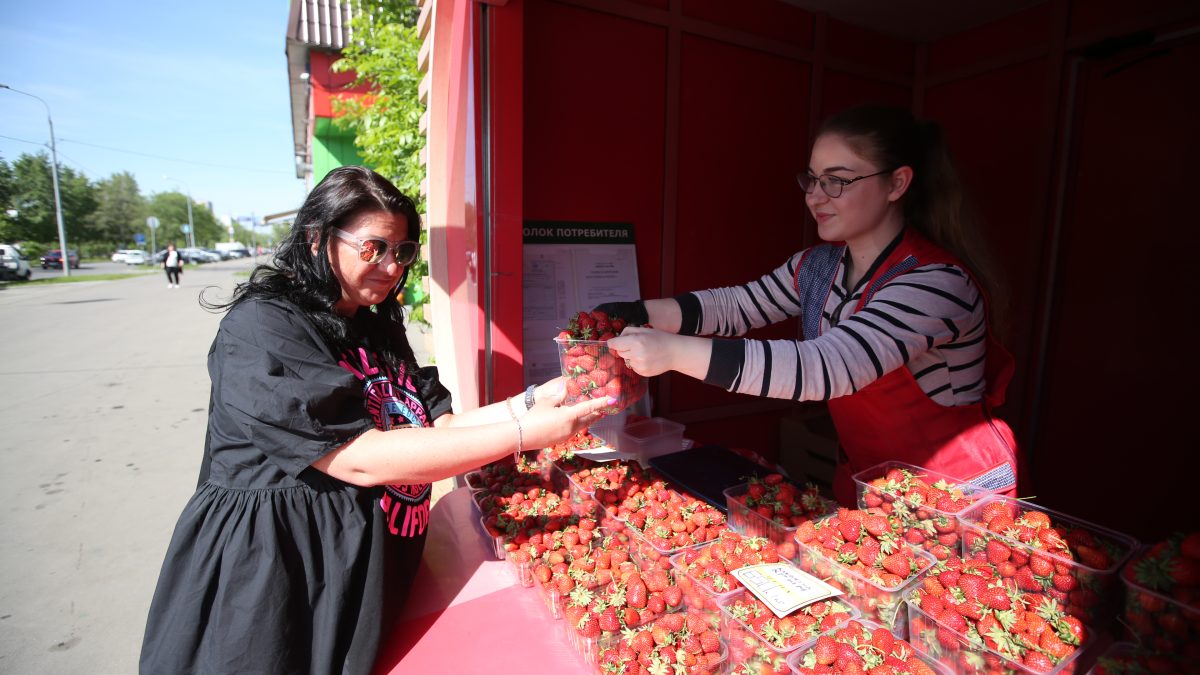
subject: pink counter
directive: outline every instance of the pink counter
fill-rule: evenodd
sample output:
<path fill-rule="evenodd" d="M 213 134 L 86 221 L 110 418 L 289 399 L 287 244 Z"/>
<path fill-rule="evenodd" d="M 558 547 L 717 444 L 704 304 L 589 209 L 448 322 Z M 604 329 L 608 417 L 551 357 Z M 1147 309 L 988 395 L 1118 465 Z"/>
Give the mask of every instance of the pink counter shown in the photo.
<path fill-rule="evenodd" d="M 594 673 L 563 638 L 561 621 L 552 619 L 534 589 L 517 586 L 505 562 L 495 559 L 492 543 L 485 538 L 478 521 L 479 516 L 467 488 L 459 488 L 440 498 L 431 510 L 430 528 L 423 558 L 399 625 L 381 641 L 375 673 L 539 672 L 568 675 Z"/>

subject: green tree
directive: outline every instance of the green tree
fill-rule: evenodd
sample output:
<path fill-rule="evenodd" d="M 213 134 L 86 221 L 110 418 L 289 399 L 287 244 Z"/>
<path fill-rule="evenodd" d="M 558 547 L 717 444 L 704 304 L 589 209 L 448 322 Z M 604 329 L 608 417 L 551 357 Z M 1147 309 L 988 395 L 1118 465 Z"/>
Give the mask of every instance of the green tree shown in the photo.
<path fill-rule="evenodd" d="M 129 172 L 122 172 L 97 182 L 97 196 L 98 204 L 92 222 L 94 236 L 116 248 L 122 248 L 133 244 L 134 233 L 148 234 L 145 220 L 146 216 L 146 201 L 140 192 L 135 178 Z"/>
<path fill-rule="evenodd" d="M 188 222 L 188 195 L 175 191 L 154 193 L 150 198 L 145 214 L 158 217 L 160 225 L 155 234 L 157 248 L 162 249 L 169 243 L 175 243 L 178 248 L 186 247 L 189 239 L 182 229 Z M 195 228 L 194 239 L 197 246 L 204 247 L 211 246 L 214 242 L 227 240 L 227 228 L 217 220 L 205 205 L 193 203 L 192 208 L 192 220 Z"/>
<path fill-rule="evenodd" d="M 357 146 L 365 162 L 416 201 L 419 213 L 426 210 L 420 187 L 427 173 L 419 158 L 426 139 L 418 126 L 423 110 L 417 90 L 421 77 L 418 67 L 418 53 L 422 43 L 415 28 L 420 9 L 410 0 L 362 0 L 351 25 L 355 39 L 343 51 L 339 60 L 333 66 L 335 70 L 357 74 L 355 86 L 368 85 L 372 93 L 370 97 L 334 99 L 334 112 L 340 114 L 337 123 L 355 130 Z M 422 307 L 427 300 L 424 290 L 424 280 L 429 274 L 426 260 L 420 260 L 412 266 L 404 294 L 405 303 L 414 306 L 413 319 L 425 321 Z M 424 229 L 420 237 L 422 242 L 428 242 Z"/>
<path fill-rule="evenodd" d="M 9 230 L 6 236 L 15 239 L 58 243 L 58 231 L 50 159 L 44 151 L 35 155 L 23 154 L 11 166 L 12 184 L 8 208 L 15 210 L 18 215 L 8 220 Z M 69 247 L 76 248 L 77 243 L 91 238 L 90 222 L 97 203 L 95 188 L 84 175 L 68 167 L 59 167 L 59 183 L 64 225 Z"/>
<path fill-rule="evenodd" d="M 335 70 L 357 74 L 355 86 L 368 85 L 373 95 L 364 99 L 353 97 L 333 101 L 338 124 L 352 128 L 356 135 L 356 145 L 367 164 L 397 185 L 401 191 L 417 200 L 420 211 L 424 210 L 419 188 L 426 173 L 418 158 L 425 138 L 418 127 L 423 110 L 418 98 L 418 86 L 421 78 L 417 58 L 421 43 L 416 31 L 419 8 L 410 0 L 378 0 L 358 3 L 359 12 L 352 21 L 352 29 L 356 39 L 344 48 L 340 59 L 333 66 Z"/>
<path fill-rule="evenodd" d="M 93 224 L 94 215 L 98 205 L 97 188 L 84 174 L 66 166 L 59 166 L 59 182 L 65 230 L 69 248 L 78 249 L 82 243 L 96 240 L 97 238 Z M 55 225 L 55 240 L 57 237 L 57 225 Z"/>
<path fill-rule="evenodd" d="M 16 209 L 14 198 L 16 187 L 15 175 L 11 166 L 0 157 L 0 241 L 7 242 L 15 239 L 12 232 L 13 226 L 13 218 L 8 215 L 9 211 Z"/>

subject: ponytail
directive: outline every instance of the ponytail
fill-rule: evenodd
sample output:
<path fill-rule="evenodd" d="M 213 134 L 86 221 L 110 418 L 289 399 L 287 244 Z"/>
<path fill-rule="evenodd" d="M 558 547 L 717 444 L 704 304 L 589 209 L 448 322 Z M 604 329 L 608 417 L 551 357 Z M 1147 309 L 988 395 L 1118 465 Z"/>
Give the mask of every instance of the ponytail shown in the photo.
<path fill-rule="evenodd" d="M 902 203 L 905 225 L 916 229 L 927 238 L 956 256 L 968 268 L 988 301 L 989 319 L 993 326 L 1002 326 L 1006 302 L 993 265 L 982 242 L 978 219 L 945 141 L 942 129 L 936 122 L 916 119 L 907 109 L 876 105 L 860 105 L 845 110 L 828 119 L 816 135 L 833 134 L 839 136 L 858 154 L 877 163 L 880 168 L 912 167 L 914 177 Z"/>

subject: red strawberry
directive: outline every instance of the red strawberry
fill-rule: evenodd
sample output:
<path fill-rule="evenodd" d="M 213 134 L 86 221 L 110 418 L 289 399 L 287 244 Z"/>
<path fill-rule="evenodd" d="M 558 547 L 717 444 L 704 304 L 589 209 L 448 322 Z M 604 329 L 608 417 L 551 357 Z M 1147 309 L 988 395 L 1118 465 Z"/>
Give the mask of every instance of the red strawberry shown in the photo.
<path fill-rule="evenodd" d="M 614 632 L 621 630 L 621 624 L 615 607 L 608 607 L 598 616 L 598 626 L 601 631 Z"/>
<path fill-rule="evenodd" d="M 626 604 L 635 608 L 641 609 L 647 607 L 648 593 L 646 585 L 639 575 L 635 574 L 628 579 L 626 589 Z"/>
<path fill-rule="evenodd" d="M 912 567 L 909 558 L 902 552 L 898 552 L 887 556 L 882 560 L 882 567 L 891 573 L 906 579 L 912 573 Z"/>
<path fill-rule="evenodd" d="M 582 637 L 590 639 L 599 637 L 601 633 L 601 629 L 599 621 L 595 614 L 588 613 L 582 620 L 578 627 L 578 632 Z"/>
<path fill-rule="evenodd" d="M 979 594 L 979 600 L 984 606 L 994 610 L 1009 610 L 1011 607 L 1011 600 L 1005 587 L 997 587 L 987 588 Z"/>
<path fill-rule="evenodd" d="M 830 666 L 837 660 L 838 650 L 838 643 L 831 637 L 827 635 L 822 635 L 818 639 L 813 649 L 817 665 Z"/>

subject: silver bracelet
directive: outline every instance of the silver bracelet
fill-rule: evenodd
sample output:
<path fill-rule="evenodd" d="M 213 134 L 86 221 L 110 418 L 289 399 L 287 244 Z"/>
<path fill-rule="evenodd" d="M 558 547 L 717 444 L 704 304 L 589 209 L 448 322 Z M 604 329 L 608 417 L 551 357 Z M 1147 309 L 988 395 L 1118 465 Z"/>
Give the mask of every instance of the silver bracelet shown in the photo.
<path fill-rule="evenodd" d="M 536 385 L 531 385 L 525 390 L 524 399 L 525 405 L 527 410 L 531 409 L 535 404 L 535 393 Z"/>
<path fill-rule="evenodd" d="M 519 457 L 523 451 L 523 432 L 521 424 L 519 420 L 514 418 L 517 428 L 518 444 L 516 452 L 516 456 Z"/>

